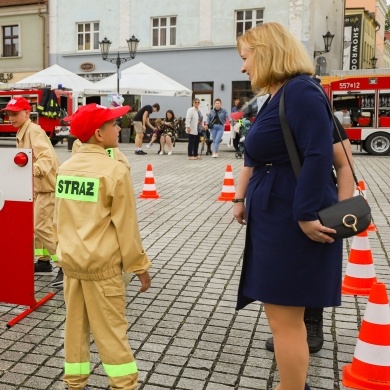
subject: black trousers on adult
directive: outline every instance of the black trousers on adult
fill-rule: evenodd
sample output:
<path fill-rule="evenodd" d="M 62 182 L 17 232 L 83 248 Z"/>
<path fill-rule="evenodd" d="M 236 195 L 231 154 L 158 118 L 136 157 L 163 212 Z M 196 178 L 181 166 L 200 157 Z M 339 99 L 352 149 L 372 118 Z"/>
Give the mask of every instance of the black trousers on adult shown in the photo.
<path fill-rule="evenodd" d="M 199 144 L 200 140 L 199 135 L 188 134 L 188 157 L 196 157 L 198 156 L 198 152 Z"/>

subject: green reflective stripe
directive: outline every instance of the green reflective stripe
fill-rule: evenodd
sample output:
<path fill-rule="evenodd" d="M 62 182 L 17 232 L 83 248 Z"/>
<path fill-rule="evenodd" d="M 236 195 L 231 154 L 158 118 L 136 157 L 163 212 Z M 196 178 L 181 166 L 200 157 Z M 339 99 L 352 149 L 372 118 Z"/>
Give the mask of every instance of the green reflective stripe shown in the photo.
<path fill-rule="evenodd" d="M 107 148 L 106 150 L 109 156 L 109 157 L 114 159 L 115 157 L 115 152 L 113 148 Z"/>
<path fill-rule="evenodd" d="M 90 373 L 90 362 L 74 363 L 69 363 L 65 362 L 64 366 L 65 372 L 65 374 L 70 375 L 89 375 Z"/>
<path fill-rule="evenodd" d="M 135 361 L 132 361 L 134 362 L 116 365 L 103 364 L 103 367 L 106 373 L 109 377 L 118 377 L 135 374 L 138 372 L 137 365 Z"/>
<path fill-rule="evenodd" d="M 54 255 L 51 255 L 51 260 L 54 262 L 58 262 L 58 257 L 55 253 Z"/>
<path fill-rule="evenodd" d="M 47 249 L 43 248 L 36 248 L 34 251 L 34 255 L 37 256 L 49 256 L 49 253 Z"/>
<path fill-rule="evenodd" d="M 97 202 L 99 185 L 100 180 L 96 178 L 90 178 L 70 176 L 58 176 L 56 186 L 56 198 L 61 198 L 89 202 Z"/>

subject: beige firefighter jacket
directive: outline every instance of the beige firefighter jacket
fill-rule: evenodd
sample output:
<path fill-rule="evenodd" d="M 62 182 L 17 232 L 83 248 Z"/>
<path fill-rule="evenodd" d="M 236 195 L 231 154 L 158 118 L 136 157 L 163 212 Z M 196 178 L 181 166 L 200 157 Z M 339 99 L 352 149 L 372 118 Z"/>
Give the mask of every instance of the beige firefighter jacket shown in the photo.
<path fill-rule="evenodd" d="M 83 144 L 75 155 L 61 165 L 57 173 L 56 196 L 54 219 L 54 236 L 57 243 L 57 253 L 60 265 L 67 276 L 74 278 L 86 280 L 101 280 L 110 278 L 123 272 L 139 274 L 143 273 L 150 268 L 151 264 L 143 248 L 140 235 L 136 211 L 136 203 L 130 175 L 125 165 L 109 157 L 106 151 L 98 145 Z"/>
<path fill-rule="evenodd" d="M 18 131 L 16 136 L 17 148 L 21 148 L 32 149 L 33 157 L 34 193 L 47 192 L 54 192 L 55 188 L 55 175 L 60 163 L 56 153 L 46 133 L 39 125 L 35 124 L 29 118 Z"/>
<path fill-rule="evenodd" d="M 106 150 L 109 156 L 114 159 L 123 163 L 129 171 L 130 173 L 130 165 L 128 160 L 124 154 L 120 151 L 118 147 L 114 148 L 111 148 Z M 82 142 L 78 139 L 76 139 L 73 144 L 72 149 L 72 155 L 74 155 L 78 151 L 82 144 Z"/>

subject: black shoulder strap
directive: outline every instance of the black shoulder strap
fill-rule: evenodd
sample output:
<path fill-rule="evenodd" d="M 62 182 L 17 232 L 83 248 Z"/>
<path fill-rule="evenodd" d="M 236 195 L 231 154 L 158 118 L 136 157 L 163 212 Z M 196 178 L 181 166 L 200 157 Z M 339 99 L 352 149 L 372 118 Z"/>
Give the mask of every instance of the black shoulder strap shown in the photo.
<path fill-rule="evenodd" d="M 298 179 L 300 174 L 301 168 L 301 162 L 298 154 L 297 149 L 290 127 L 289 127 L 285 113 L 285 101 L 284 97 L 285 87 L 291 80 L 284 84 L 282 94 L 280 99 L 279 108 L 279 113 L 283 134 L 287 148 L 289 156 L 296 178 Z M 322 88 L 316 83 L 312 81 L 308 80 L 307 81 L 315 86 L 323 95 L 327 103 L 327 108 L 331 115 L 334 126 L 336 129 L 339 136 L 340 140 L 342 146 L 351 170 L 355 183 L 359 188 L 359 183 L 354 171 L 353 167 L 345 148 L 342 137 L 335 121 L 335 118 L 331 108 L 330 102 L 328 98 Z"/>
<path fill-rule="evenodd" d="M 294 139 L 285 114 L 285 100 L 284 96 L 285 92 L 285 87 L 291 80 L 284 84 L 279 104 L 279 115 L 283 133 L 284 138 L 287 148 L 289 156 L 296 178 L 298 179 L 300 175 L 301 167 L 301 163 L 300 159 Z"/>

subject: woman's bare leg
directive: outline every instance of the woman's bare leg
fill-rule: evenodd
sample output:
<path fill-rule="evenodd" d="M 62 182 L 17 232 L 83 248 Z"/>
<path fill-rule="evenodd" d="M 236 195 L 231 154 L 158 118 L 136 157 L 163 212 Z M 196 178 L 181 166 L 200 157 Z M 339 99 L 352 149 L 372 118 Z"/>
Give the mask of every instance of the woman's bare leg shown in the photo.
<path fill-rule="evenodd" d="M 309 362 L 309 354 L 306 329 L 304 322 L 304 307 L 296 307 L 268 304 L 264 304 L 265 312 L 273 335 L 276 360 L 280 376 L 280 383 L 275 390 L 304 390 L 306 379 Z"/>
<path fill-rule="evenodd" d="M 167 135 L 165 138 L 165 141 L 168 146 L 168 152 L 172 152 L 172 142 L 171 137 Z"/>

